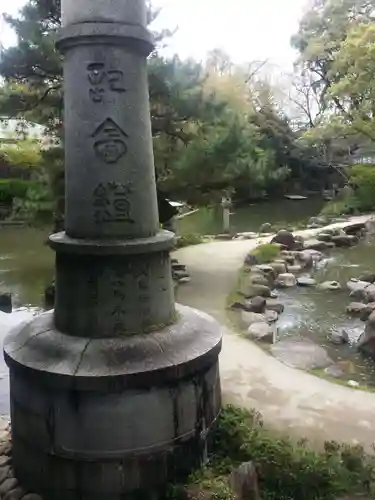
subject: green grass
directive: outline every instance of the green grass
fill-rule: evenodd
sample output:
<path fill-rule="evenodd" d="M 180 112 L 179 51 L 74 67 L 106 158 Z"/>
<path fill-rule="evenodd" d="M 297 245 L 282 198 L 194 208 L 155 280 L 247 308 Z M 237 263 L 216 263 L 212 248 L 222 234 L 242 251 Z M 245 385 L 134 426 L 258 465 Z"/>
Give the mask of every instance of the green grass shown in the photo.
<path fill-rule="evenodd" d="M 269 243 L 267 244 L 262 244 L 253 249 L 250 253 L 252 255 L 257 259 L 257 264 L 266 264 L 271 262 L 278 258 L 280 253 L 280 249 L 279 245 Z"/>
<path fill-rule="evenodd" d="M 315 369 L 310 371 L 310 373 L 321 378 L 338 385 L 344 386 L 351 389 L 356 390 L 373 393 L 375 393 L 375 387 L 360 384 L 360 385 L 356 387 L 352 387 L 348 385 L 348 381 L 338 378 L 327 375 L 322 369 Z"/>
<path fill-rule="evenodd" d="M 209 461 L 206 467 L 193 473 L 185 485 L 174 485 L 167 496 L 167 500 L 235 500 L 228 484 L 228 479 L 232 470 L 244 462 L 251 461 L 256 465 L 262 500 L 327 500 L 336 498 L 346 494 L 365 494 L 374 499 L 375 461 L 374 457 L 365 454 L 364 450 L 358 446 L 341 445 L 334 442 L 326 442 L 323 451 L 314 451 L 304 439 L 296 442 L 286 436 L 280 436 L 265 426 L 260 415 L 255 411 L 249 411 L 228 406 L 222 412 L 213 434 L 213 446 L 209 456 Z"/>
<path fill-rule="evenodd" d="M 197 245 L 208 242 L 209 240 L 208 238 L 195 233 L 189 233 L 191 234 L 186 234 L 182 235 L 176 239 L 176 243 L 175 247 L 176 249 L 183 248 L 188 246 Z"/>

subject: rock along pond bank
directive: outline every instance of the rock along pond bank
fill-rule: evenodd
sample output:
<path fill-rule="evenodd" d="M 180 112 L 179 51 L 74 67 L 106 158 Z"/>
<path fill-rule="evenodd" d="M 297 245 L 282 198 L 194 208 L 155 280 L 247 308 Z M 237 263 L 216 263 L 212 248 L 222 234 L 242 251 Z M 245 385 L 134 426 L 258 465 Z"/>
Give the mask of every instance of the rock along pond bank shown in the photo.
<path fill-rule="evenodd" d="M 286 231 L 280 231 L 272 241 L 281 247 L 264 243 L 248 253 L 235 292 L 230 298 L 231 318 L 244 335 L 266 347 L 276 358 L 289 366 L 309 371 L 340 381 L 352 387 L 366 386 L 375 388 L 375 315 L 369 316 L 375 309 L 375 262 L 373 257 L 375 250 L 375 238 L 372 224 L 366 223 L 366 218 L 356 218 L 351 221 L 309 231 L 300 232 L 304 237 L 294 235 Z"/>

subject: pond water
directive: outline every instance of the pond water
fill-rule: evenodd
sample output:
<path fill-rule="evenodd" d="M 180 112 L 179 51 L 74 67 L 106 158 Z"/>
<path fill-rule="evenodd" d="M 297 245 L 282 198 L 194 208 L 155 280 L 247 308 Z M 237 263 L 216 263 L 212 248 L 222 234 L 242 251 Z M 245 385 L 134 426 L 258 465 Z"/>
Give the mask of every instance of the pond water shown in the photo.
<path fill-rule="evenodd" d="M 48 231 L 28 228 L 0 228 L 0 293 L 12 293 L 13 304 L 13 308 L 17 309 L 22 308 L 37 309 L 43 307 L 44 289 L 52 282 L 54 271 L 54 254 L 45 243 L 48 235 Z"/>
<path fill-rule="evenodd" d="M 258 231 L 261 225 L 267 222 L 277 227 L 298 225 L 302 223 L 307 222 L 310 218 L 319 214 L 325 203 L 322 198 L 318 196 L 314 196 L 305 200 L 295 201 L 284 199 L 277 200 L 273 202 L 269 201 L 265 201 L 251 205 L 235 207 L 230 219 L 231 227 L 234 232 Z M 204 208 L 192 215 L 184 218 L 178 221 L 178 230 L 180 234 L 186 234 L 197 233 L 203 235 L 212 235 L 221 233 L 223 230 L 223 216 L 221 207 L 214 208 Z"/>
<path fill-rule="evenodd" d="M 317 281 L 338 280 L 343 286 L 342 292 L 323 292 L 314 289 L 300 288 L 280 293 L 280 297 L 287 308 L 279 321 L 281 336 L 301 335 L 307 337 L 324 346 L 332 359 L 340 364 L 344 372 L 344 378 L 375 387 L 375 363 L 362 357 L 356 350 L 355 342 L 363 330 L 364 324 L 360 320 L 349 318 L 344 310 L 351 300 L 344 284 L 352 277 L 357 277 L 364 271 L 375 272 L 375 239 L 369 239 L 350 249 L 335 250 L 321 263 L 315 272 Z M 49 231 L 24 228 L 0 228 L 0 293 L 12 293 L 13 305 L 16 317 L 26 318 L 41 311 L 43 307 L 45 287 L 52 282 L 54 271 L 54 254 L 45 243 Z M 249 231 L 258 229 L 261 224 L 266 221 L 276 224 L 286 223 L 295 224 L 307 219 L 319 212 L 322 202 L 316 199 L 299 202 L 290 202 L 286 200 L 278 204 L 262 204 L 255 207 L 245 207 L 238 209 L 233 217 L 238 231 Z M 9 413 L 7 368 L 0 355 L 0 415 Z M 346 328 L 350 336 L 352 344 L 337 347 L 330 343 L 328 337 L 332 329 Z M 202 233 L 213 233 L 215 227 L 219 230 L 218 220 L 207 210 L 207 221 L 201 213 L 196 220 L 200 221 L 200 229 Z M 0 339 L 9 331 L 10 315 L 8 324 L 3 314 Z M 185 219 L 191 224 L 193 217 Z"/>
<path fill-rule="evenodd" d="M 357 246 L 347 249 L 337 249 L 326 254 L 327 258 L 320 262 L 312 276 L 319 282 L 330 281 L 338 281 L 342 286 L 342 291 L 323 291 L 312 288 L 296 288 L 280 293 L 280 299 L 285 305 L 285 311 L 279 321 L 280 336 L 284 338 L 290 336 L 299 336 L 306 337 L 324 347 L 332 360 L 338 363 L 344 374 L 341 378 L 345 380 L 353 380 L 362 385 L 367 385 L 375 387 L 375 362 L 358 353 L 356 343 L 366 324 L 359 319 L 348 316 L 346 309 L 347 305 L 357 300 L 349 297 L 349 292 L 346 287 L 346 283 L 352 278 L 357 278 L 365 272 L 375 272 L 375 238 L 371 237 L 361 241 Z M 329 339 L 330 332 L 345 329 L 350 336 L 350 344 L 339 346 L 332 344 Z"/>

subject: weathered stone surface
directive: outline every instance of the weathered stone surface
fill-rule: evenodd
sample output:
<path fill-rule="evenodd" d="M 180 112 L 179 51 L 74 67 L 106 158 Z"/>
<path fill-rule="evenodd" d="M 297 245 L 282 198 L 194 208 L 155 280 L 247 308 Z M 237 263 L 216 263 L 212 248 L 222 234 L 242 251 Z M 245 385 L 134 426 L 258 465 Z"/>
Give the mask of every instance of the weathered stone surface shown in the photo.
<path fill-rule="evenodd" d="M 369 283 L 366 281 L 362 281 L 354 278 L 350 280 L 349 280 L 346 285 L 347 289 L 351 292 L 361 291 L 365 289 L 369 286 Z"/>
<path fill-rule="evenodd" d="M 367 320 L 372 313 L 373 312 L 375 311 L 375 302 L 372 302 L 365 305 L 367 306 L 363 309 L 362 310 L 360 314 L 360 319 L 363 321 L 367 321 Z"/>
<path fill-rule="evenodd" d="M 265 297 L 270 297 L 271 295 L 271 291 L 269 287 L 267 286 L 249 283 L 244 283 L 241 287 L 241 292 L 246 298 L 250 299 L 258 296 Z"/>
<path fill-rule="evenodd" d="M 375 302 L 375 286 L 374 284 L 370 284 L 364 291 L 364 296 L 366 301 L 372 303 L 370 302 Z"/>
<path fill-rule="evenodd" d="M 313 263 L 321 261 L 324 257 L 324 254 L 321 252 L 317 250 L 304 250 L 297 253 L 297 259 L 303 263 L 304 263 L 304 267 L 313 267 Z"/>
<path fill-rule="evenodd" d="M 232 472 L 230 476 L 229 481 L 231 488 L 236 496 L 237 500 L 261 500 L 258 482 L 258 478 L 256 468 L 253 462 L 248 462 L 240 465 L 237 469 Z"/>
<path fill-rule="evenodd" d="M 307 250 L 316 250 L 318 251 L 325 250 L 331 246 L 326 242 L 317 240 L 318 239 L 309 239 L 304 242 L 304 249 Z"/>
<path fill-rule="evenodd" d="M 265 311 L 265 316 L 268 323 L 274 323 L 278 320 L 279 316 L 279 315 L 276 311 L 268 309 L 268 310 Z"/>
<path fill-rule="evenodd" d="M 2 496 L 9 492 L 9 491 L 14 490 L 17 486 L 18 485 L 18 481 L 14 478 L 8 478 L 0 484 L 0 493 Z"/>
<path fill-rule="evenodd" d="M 332 234 L 323 232 L 317 235 L 317 240 L 325 242 L 331 242 L 333 237 Z"/>
<path fill-rule="evenodd" d="M 237 302 L 233 302 L 230 306 L 231 309 L 235 311 L 248 311 L 252 312 L 250 308 L 250 304 L 249 301 L 243 302 L 239 302 L 235 301 Z"/>
<path fill-rule="evenodd" d="M 296 241 L 294 237 L 293 233 L 284 229 L 279 231 L 276 236 L 272 239 L 271 243 L 277 243 L 283 246 L 285 249 L 290 250 L 294 250 L 296 247 Z"/>
<path fill-rule="evenodd" d="M 191 282 L 191 278 L 187 276 L 182 278 L 181 277 L 178 281 L 178 284 L 186 284 Z"/>
<path fill-rule="evenodd" d="M 0 467 L 3 467 L 9 464 L 11 460 L 9 456 L 3 455 L 4 456 L 0 456 Z"/>
<path fill-rule="evenodd" d="M 341 330 L 331 332 L 330 337 L 329 337 L 331 342 L 336 345 L 340 345 L 344 344 L 349 343 L 349 337 L 348 332 L 344 329 L 339 329 Z"/>
<path fill-rule="evenodd" d="M 26 495 L 21 499 L 24 500 L 43 500 L 42 497 L 36 494 L 32 493 Z"/>
<path fill-rule="evenodd" d="M 249 306 L 249 310 L 252 312 L 256 313 L 260 313 L 260 314 L 264 312 L 266 307 L 266 299 L 263 297 L 255 297 L 250 301 Z"/>
<path fill-rule="evenodd" d="M 318 226 L 319 227 L 323 226 L 327 224 L 327 219 L 324 217 L 311 217 L 309 221 L 310 226 L 311 225 L 313 224 Z"/>
<path fill-rule="evenodd" d="M 127 455 L 128 446 L 133 450 L 136 446 L 149 447 L 148 457 L 152 454 L 152 443 L 166 442 L 176 434 L 169 389 L 163 388 L 169 377 L 182 376 L 186 382 L 179 384 L 178 403 L 183 418 L 177 426 L 185 434 L 198 424 L 193 422 L 198 414 L 193 382 L 189 383 L 189 376 L 198 370 L 201 378 L 204 361 L 198 354 L 199 348 L 209 356 L 214 335 L 219 353 L 221 332 L 214 333 L 217 324 L 205 314 L 180 307 L 177 323 L 159 333 L 115 339 L 93 339 L 89 342 L 64 335 L 54 330 L 52 312 L 35 319 L 35 329 L 28 324 L 18 337 L 8 339 L 5 344 L 7 361 L 11 368 L 14 382 L 11 398 L 13 421 L 19 424 L 18 431 L 19 440 L 14 440 L 13 458 L 18 465 L 20 482 L 30 490 L 44 493 L 39 488 L 42 483 L 46 489 L 60 488 L 64 491 L 67 475 L 74 478 L 74 488 L 89 488 L 89 481 L 78 483 L 82 478 L 74 473 L 76 466 L 74 461 L 44 454 L 43 450 L 57 449 L 72 450 L 75 460 L 83 448 L 86 456 L 96 456 L 92 466 L 86 463 L 94 478 L 95 461 L 99 463 L 101 458 Z M 220 387 L 217 368 L 209 363 L 204 372 L 207 386 L 213 388 L 212 396 L 204 403 L 213 408 L 207 410 L 211 416 L 217 415 L 220 405 Z M 71 404 L 72 396 L 70 376 L 77 372 L 74 396 L 80 403 L 79 416 Z M 106 485 L 98 475 L 97 482 L 98 495 L 104 496 Z M 16 369 L 20 365 L 29 365 L 28 370 L 35 370 L 32 378 Z M 158 424 L 147 422 L 146 415 L 158 415 L 155 405 L 159 407 Z M 117 481 L 122 473 L 118 463 L 113 461 L 113 474 Z M 186 447 L 185 454 L 191 460 L 200 458 L 195 454 L 193 442 L 185 446 L 193 446 L 191 456 Z M 131 454 L 126 464 L 129 469 L 134 466 Z M 143 471 L 146 464 L 137 458 L 137 464 Z M 45 431 L 52 420 L 54 425 L 53 432 Z M 165 460 L 155 451 L 154 461 Z M 17 405 L 23 393 L 26 397 L 21 406 Z M 85 399 L 86 389 L 90 389 L 91 398 Z M 56 483 L 56 474 L 61 474 L 61 484 Z M 140 484 L 134 481 L 129 487 L 140 488 Z M 95 394 L 100 394 L 99 402 L 95 404 Z M 54 353 L 52 360 L 46 355 L 49 351 Z M 41 380 L 44 376 L 48 378 L 48 385 Z M 158 472 L 171 473 L 161 467 Z M 106 418 L 101 418 L 104 407 Z M 148 390 L 150 382 L 155 389 Z M 41 459 L 44 467 L 37 466 Z M 194 348 L 192 341 L 198 343 Z"/>
<path fill-rule="evenodd" d="M 254 266 L 253 271 L 255 272 L 259 271 L 264 275 L 269 275 L 273 276 L 274 272 L 273 267 L 269 264 L 260 264 L 262 265 L 258 265 Z"/>
<path fill-rule="evenodd" d="M 372 323 L 367 323 L 364 331 L 358 340 L 358 350 L 368 356 L 375 360 L 375 329 L 374 324 L 375 320 L 375 311 L 370 317 L 374 315 Z"/>
<path fill-rule="evenodd" d="M 371 327 L 375 328 L 375 311 L 373 311 L 370 315 L 368 319 L 368 323 L 367 324 Z"/>
<path fill-rule="evenodd" d="M 0 455 L 9 455 L 9 454 L 11 451 L 11 444 L 7 441 L 6 441 L 1 444 L 0 445 Z"/>
<path fill-rule="evenodd" d="M 247 331 L 247 336 L 253 339 L 272 344 L 276 342 L 278 334 L 277 328 L 274 326 L 264 322 L 254 323 L 250 325 Z"/>
<path fill-rule="evenodd" d="M 283 261 L 275 261 L 271 263 L 270 264 L 270 265 L 276 275 L 281 274 L 287 272 L 287 267 L 285 262 Z"/>
<path fill-rule="evenodd" d="M 244 263 L 248 266 L 253 266 L 259 264 L 259 261 L 257 257 L 251 251 L 246 257 Z"/>
<path fill-rule="evenodd" d="M 338 247 L 350 247 L 358 243 L 358 238 L 354 236 L 343 234 L 335 236 L 337 235 L 332 236 L 332 240 L 331 241 Z"/>
<path fill-rule="evenodd" d="M 304 267 L 300 265 L 288 265 L 288 273 L 297 274 L 301 273 L 303 271 Z"/>
<path fill-rule="evenodd" d="M 0 484 L 9 476 L 11 469 L 9 465 L 7 465 L 5 466 L 0 468 Z"/>
<path fill-rule="evenodd" d="M 269 310 L 277 312 L 279 315 L 283 313 L 285 308 L 285 307 L 278 299 L 270 298 L 266 300 L 266 309 Z"/>
<path fill-rule="evenodd" d="M 267 321 L 265 315 L 257 313 L 244 311 L 241 314 L 241 320 L 242 324 L 246 327 L 248 327 L 254 323 L 268 322 Z"/>
<path fill-rule="evenodd" d="M 259 272 L 251 272 L 246 278 L 248 282 L 252 285 L 258 285 L 269 286 L 269 280 L 263 273 Z"/>
<path fill-rule="evenodd" d="M 336 378 L 341 378 L 344 374 L 343 369 L 342 371 L 341 367 L 336 364 L 335 364 L 328 367 L 324 370 L 324 373 L 328 376 Z"/>
<path fill-rule="evenodd" d="M 333 362 L 324 349 L 310 341 L 306 340 L 296 340 L 291 339 L 287 340 L 282 340 L 273 346 L 271 348 L 271 352 L 275 357 L 288 366 L 305 370 L 318 369 L 323 369 L 333 364 Z"/>
<path fill-rule="evenodd" d="M 272 225 L 269 223 L 266 223 L 262 224 L 259 230 L 259 233 L 270 233 L 272 230 Z"/>
<path fill-rule="evenodd" d="M 308 277 L 299 277 L 297 280 L 297 282 L 298 286 L 303 287 L 313 287 L 317 284 L 315 279 Z"/>
<path fill-rule="evenodd" d="M 146 29 L 147 13 L 145 0 L 63 1 L 63 26 L 58 35 L 58 47 L 64 56 L 64 101 L 66 196 L 65 233 L 53 234 L 48 241 L 56 253 L 56 284 L 55 311 L 43 314 L 13 332 L 4 343 L 5 358 L 10 370 L 10 397 L 12 413 L 12 460 L 20 486 L 54 500 L 86 499 L 91 500 L 149 497 L 144 491 L 153 491 L 200 465 L 205 455 L 207 434 L 219 414 L 221 403 L 218 357 L 221 347 L 222 329 L 212 318 L 196 310 L 175 306 L 169 253 L 174 243 L 174 234 L 159 229 L 147 80 L 147 57 L 152 50 L 152 37 Z M 25 493 L 16 485 L 0 500 L 19 500 Z M 0 453 L 10 453 L 10 442 Z"/>
<path fill-rule="evenodd" d="M 363 281 L 368 282 L 372 284 L 375 283 L 375 274 L 371 273 L 366 273 L 359 277 L 360 282 L 361 281 Z"/>
<path fill-rule="evenodd" d="M 4 500 L 21 500 L 22 498 L 25 494 L 24 490 L 20 487 L 16 487 L 16 488 L 11 490 L 3 496 Z"/>
<path fill-rule="evenodd" d="M 367 308 L 366 304 L 365 304 L 358 302 L 353 302 L 349 304 L 346 309 L 347 313 L 353 315 L 360 315 L 364 309 L 365 310 Z"/>
<path fill-rule="evenodd" d="M 343 230 L 346 234 L 351 235 L 356 235 L 366 228 L 366 223 L 362 222 L 351 222 L 343 228 Z"/>
<path fill-rule="evenodd" d="M 296 286 L 297 282 L 296 278 L 293 274 L 289 273 L 283 273 L 285 274 L 280 274 L 277 278 L 275 282 L 275 286 L 278 288 L 290 288 Z"/>
<path fill-rule="evenodd" d="M 341 284 L 336 281 L 325 281 L 327 282 L 320 283 L 318 286 L 319 289 L 323 291 L 337 291 L 341 290 Z"/>

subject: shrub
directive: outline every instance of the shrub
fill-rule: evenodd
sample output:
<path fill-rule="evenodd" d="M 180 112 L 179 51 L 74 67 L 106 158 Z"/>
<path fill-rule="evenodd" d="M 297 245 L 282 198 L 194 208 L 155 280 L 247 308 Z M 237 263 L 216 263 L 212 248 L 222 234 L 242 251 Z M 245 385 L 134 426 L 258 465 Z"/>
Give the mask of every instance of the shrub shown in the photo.
<path fill-rule="evenodd" d="M 338 216 L 346 214 L 354 214 L 360 212 L 367 212 L 375 209 L 375 165 L 356 165 L 351 167 L 349 175 L 350 177 L 350 184 L 353 189 L 352 193 L 347 192 L 342 198 L 338 198 L 328 203 L 322 211 L 322 214 L 328 216 Z"/>
<path fill-rule="evenodd" d="M 202 243 L 204 242 L 204 238 L 200 235 L 198 234 L 192 233 L 190 234 L 186 234 L 179 237 L 176 242 L 176 248 L 181 248 L 193 245 L 197 245 Z"/>
<path fill-rule="evenodd" d="M 228 406 L 222 411 L 213 434 L 213 447 L 208 467 L 191 475 L 189 484 L 185 489 L 185 495 L 172 495 L 168 498 L 179 499 L 232 500 L 233 496 L 228 486 L 228 478 L 231 471 L 243 462 L 253 461 L 257 469 L 262 500 L 321 500 L 333 498 L 343 494 L 360 493 L 371 494 L 371 485 L 375 477 L 374 470 L 374 458 L 366 455 L 361 447 L 342 446 L 334 442 L 326 443 L 324 451 L 318 452 L 309 449 L 306 442 L 295 443 L 287 437 L 281 437 L 264 427 L 261 416 L 255 411 L 249 411 Z M 189 491 L 198 492 L 192 496 Z"/>
<path fill-rule="evenodd" d="M 356 165 L 351 168 L 350 177 L 350 182 L 355 190 L 355 197 L 358 201 L 359 209 L 362 211 L 369 211 L 375 208 L 375 165 Z"/>
<path fill-rule="evenodd" d="M 249 253 L 254 256 L 258 264 L 265 264 L 274 261 L 278 256 L 280 252 L 280 246 L 273 244 L 261 244 Z"/>
<path fill-rule="evenodd" d="M 327 203 L 323 209 L 320 214 L 328 217 L 339 217 L 343 215 L 347 215 L 359 213 L 361 209 L 360 209 L 358 201 L 354 195 L 349 197 L 341 200 L 333 200 Z"/>
<path fill-rule="evenodd" d="M 27 195 L 29 189 L 34 187 L 35 183 L 31 181 L 24 180 L 18 179 L 0 179 L 0 203 L 11 204 L 14 198 L 26 199 Z"/>

